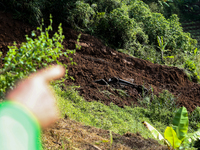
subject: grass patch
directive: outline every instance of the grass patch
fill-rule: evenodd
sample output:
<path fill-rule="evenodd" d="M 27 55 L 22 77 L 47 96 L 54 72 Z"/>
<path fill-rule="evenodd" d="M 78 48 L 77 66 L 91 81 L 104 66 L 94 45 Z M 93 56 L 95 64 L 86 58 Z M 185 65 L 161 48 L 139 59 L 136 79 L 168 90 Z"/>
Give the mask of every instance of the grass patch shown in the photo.
<path fill-rule="evenodd" d="M 160 133 L 164 133 L 166 127 L 172 125 L 172 119 L 175 113 L 178 109 L 178 106 L 176 104 L 176 99 L 169 91 L 165 90 L 158 96 L 151 94 L 144 98 L 140 100 L 141 104 L 141 107 L 136 106 L 131 107 L 127 106 L 125 108 L 121 108 L 116 105 L 112 103 L 108 106 L 96 101 L 90 102 L 85 101 L 83 97 L 80 96 L 76 90 L 77 87 L 73 86 L 69 86 L 64 89 L 66 90 L 61 90 L 56 84 L 54 87 L 56 94 L 57 101 L 62 117 L 66 116 L 72 119 L 87 125 L 108 130 L 122 135 L 128 132 L 135 133 L 140 133 L 142 137 L 147 138 L 154 138 L 150 132 L 146 129 L 142 123 L 142 121 L 147 121 L 157 129 Z M 188 115 L 191 123 L 189 127 L 188 133 L 195 132 L 200 126 L 198 122 L 200 111 L 199 106 L 194 112 Z M 161 142 L 158 143 L 162 144 Z"/>
<path fill-rule="evenodd" d="M 116 105 L 112 103 L 108 106 L 96 101 L 90 102 L 85 101 L 72 86 L 67 87 L 65 91 L 60 89 L 58 86 L 54 86 L 57 96 L 57 100 L 59 108 L 61 112 L 62 117 L 66 116 L 79 122 L 83 122 L 86 125 L 94 126 L 95 127 L 113 131 L 114 132 L 122 135 L 123 134 L 127 132 L 137 133 L 138 132 L 145 138 L 153 138 L 153 137 L 150 132 L 146 129 L 142 123 L 143 120 L 147 121 L 151 123 L 160 131 L 164 131 L 166 126 L 165 122 L 162 122 L 162 120 L 156 121 L 152 122 L 151 117 L 150 115 L 149 116 L 146 114 L 152 114 L 148 111 L 151 111 L 150 110 L 140 107 L 129 107 L 121 108 Z"/>

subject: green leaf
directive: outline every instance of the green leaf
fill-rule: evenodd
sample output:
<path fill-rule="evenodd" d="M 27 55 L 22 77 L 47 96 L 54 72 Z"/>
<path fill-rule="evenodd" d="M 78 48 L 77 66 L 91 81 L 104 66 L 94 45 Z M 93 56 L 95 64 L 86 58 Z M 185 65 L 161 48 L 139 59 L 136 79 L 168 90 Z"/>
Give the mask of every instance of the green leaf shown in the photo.
<path fill-rule="evenodd" d="M 170 7 L 166 2 L 162 2 L 168 7 Z"/>
<path fill-rule="evenodd" d="M 31 37 L 25 36 L 26 38 L 26 42 L 22 42 L 19 49 L 18 47 L 17 49 L 16 42 L 14 42 L 13 46 L 8 46 L 9 50 L 6 55 L 6 57 L 2 60 L 4 60 L 4 64 L 3 68 L 0 69 L 0 74 L 4 75 L 0 77 L 0 83 L 2 84 L 3 88 L 4 89 L 0 89 L 1 91 L 5 91 L 13 86 L 14 86 L 15 81 L 22 78 L 26 76 L 30 73 L 36 71 L 36 68 L 39 68 L 44 67 L 48 65 L 47 62 L 50 63 L 54 61 L 55 61 L 60 64 L 57 59 L 61 54 L 62 56 L 62 49 L 64 49 L 64 47 L 62 44 L 63 38 L 64 40 L 64 35 L 62 35 L 63 31 L 60 23 L 59 28 L 59 33 L 60 34 L 56 33 L 53 35 L 53 39 L 49 37 L 49 35 L 48 31 L 53 29 L 52 28 L 52 21 L 50 18 L 50 24 L 47 29 L 46 27 L 44 33 L 43 30 L 43 24 L 44 26 L 43 20 L 41 26 L 36 29 L 40 31 L 40 32 L 39 36 L 37 36 L 35 31 L 32 31 Z M 2 52 L 0 52 L 0 57 L 2 57 Z M 65 55 L 68 56 L 68 54 L 66 51 Z M 6 83 L 4 78 L 3 77 L 5 76 L 6 78 Z"/>
<path fill-rule="evenodd" d="M 196 132 L 188 134 L 186 141 L 187 139 L 190 143 L 192 140 L 195 141 L 200 140 L 200 130 L 197 130 Z M 184 139 L 184 141 L 185 141 L 185 140 Z"/>
<path fill-rule="evenodd" d="M 34 38 L 36 35 L 34 31 L 33 30 L 31 34 Z"/>
<path fill-rule="evenodd" d="M 196 54 L 198 50 L 199 49 L 195 48 L 194 53 L 195 56 Z"/>
<path fill-rule="evenodd" d="M 174 118 L 173 119 L 173 128 L 176 132 L 178 138 L 182 141 L 183 141 L 183 139 L 187 136 L 188 126 L 189 123 L 187 109 L 185 107 L 181 107 L 176 113 Z"/>
<path fill-rule="evenodd" d="M 160 47 L 162 47 L 162 43 L 160 38 L 161 37 L 157 36 L 157 40 Z"/>
<path fill-rule="evenodd" d="M 167 56 L 164 58 L 174 58 L 174 56 Z"/>
<path fill-rule="evenodd" d="M 145 126 L 152 134 L 155 138 L 161 141 L 163 140 L 165 144 L 169 147 L 170 145 L 166 139 L 165 141 L 165 139 L 153 126 L 148 123 L 149 122 L 144 121 L 143 123 Z"/>
<path fill-rule="evenodd" d="M 166 138 L 170 143 L 173 148 L 177 148 L 180 147 L 181 143 L 181 140 L 179 140 L 176 133 L 173 129 L 172 127 L 167 127 L 164 133 L 165 140 Z"/>

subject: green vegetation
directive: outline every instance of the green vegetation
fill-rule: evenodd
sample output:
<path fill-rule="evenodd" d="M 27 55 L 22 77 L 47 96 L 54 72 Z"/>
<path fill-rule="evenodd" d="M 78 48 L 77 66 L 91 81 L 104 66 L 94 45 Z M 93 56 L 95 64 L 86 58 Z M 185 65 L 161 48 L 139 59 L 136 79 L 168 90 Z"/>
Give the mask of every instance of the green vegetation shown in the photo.
<path fill-rule="evenodd" d="M 188 4 L 193 4 L 182 0 L 167 1 L 157 0 L 144 1 L 136 0 L 85 0 L 81 1 L 75 0 L 34 0 L 30 1 L 26 0 L 1 0 L 0 7 L 5 11 L 11 10 L 14 14 L 14 17 L 36 25 L 41 24 L 37 32 L 32 32 L 32 37 L 25 36 L 27 41 L 21 44 L 19 49 L 14 42 L 14 46 L 10 46 L 7 54 L 5 58 L 1 58 L 4 62 L 4 67 L 0 69 L 0 98 L 2 98 L 6 91 L 14 86 L 15 81 L 25 77 L 32 72 L 39 68 L 44 67 L 53 62 L 59 63 L 57 58 L 62 55 L 68 57 L 68 53 L 74 53 L 74 50 L 64 50 L 62 45 L 63 37 L 61 24 L 58 28 L 58 32 L 50 38 L 49 33 L 52 29 L 52 21 L 50 18 L 50 24 L 44 31 L 42 30 L 44 23 L 40 21 L 43 16 L 45 22 L 51 13 L 54 17 L 54 21 L 58 23 L 62 22 L 66 26 L 71 27 L 77 30 L 94 35 L 104 40 L 104 43 L 124 53 L 156 63 L 180 67 L 185 69 L 190 79 L 197 82 L 200 80 L 200 73 L 199 52 L 197 48 L 197 41 L 191 38 L 190 33 L 184 33 L 179 21 L 179 17 L 181 12 L 178 8 L 191 7 Z M 77 92 L 74 87 L 68 87 L 64 90 L 59 89 L 62 80 L 53 84 L 57 95 L 58 103 L 62 116 L 68 115 L 71 118 L 89 125 L 109 130 L 121 134 L 128 132 L 138 132 L 144 137 L 154 137 L 140 124 L 145 120 L 153 124 L 159 131 L 164 132 L 166 126 L 170 126 L 170 121 L 174 116 L 177 109 L 175 97 L 166 90 L 158 96 L 151 94 L 146 97 L 142 100 L 137 101 L 141 103 L 141 107 L 126 107 L 122 109 L 113 104 L 106 106 L 98 102 L 86 102 Z M 190 123 L 188 132 L 193 134 L 200 126 L 199 122 L 200 110 L 198 106 L 193 113 L 189 114 Z M 123 91 L 117 91 L 123 96 L 129 96 Z M 193 10 L 198 11 L 197 6 L 192 6 Z M 110 95 L 109 91 L 101 91 L 105 94 Z M 167 128 L 174 133 L 172 128 Z M 69 77 L 66 74 L 65 79 Z"/>
<path fill-rule="evenodd" d="M 160 96 L 158 96 L 151 94 L 147 96 L 140 100 L 139 101 L 142 107 L 146 108 L 146 111 L 143 112 L 143 115 L 145 115 L 145 117 L 149 118 L 152 123 L 156 124 L 160 122 L 162 122 L 169 125 L 170 123 L 171 118 L 175 117 L 174 116 L 174 114 L 178 107 L 176 104 L 177 100 L 169 91 L 165 90 L 163 92 L 158 95 Z"/>
<path fill-rule="evenodd" d="M 174 113 L 169 110 L 165 114 L 157 115 L 160 114 L 157 109 L 157 100 L 154 104 L 149 102 L 150 107 L 146 108 L 140 107 L 129 107 L 121 108 L 111 103 L 109 107 L 99 102 L 94 101 L 90 102 L 85 101 L 78 93 L 78 92 L 74 89 L 78 87 L 68 87 L 67 86 L 65 90 L 61 90 L 57 84 L 54 87 L 57 95 L 58 105 L 60 109 L 61 113 L 63 117 L 67 115 L 69 117 L 80 122 L 82 122 L 88 125 L 94 126 L 100 128 L 110 130 L 116 133 L 123 134 L 127 132 L 131 132 L 135 133 L 138 132 L 145 138 L 152 137 L 142 125 L 142 120 L 147 120 L 155 125 L 160 131 L 164 131 L 164 126 L 169 125 L 169 121 Z M 160 111 L 164 112 L 168 109 L 164 103 L 160 110 Z M 162 99 L 165 99 L 166 94 L 164 92 Z M 155 114 L 152 118 L 152 116 L 155 112 Z"/>
<path fill-rule="evenodd" d="M 67 0 L 49 0 L 51 1 L 44 0 L 40 1 L 36 0 L 31 1 L 23 0 L 17 1 L 13 0 L 3 1 L 2 3 L 8 10 L 11 9 L 17 18 L 27 21 L 33 24 L 40 24 L 41 17 L 47 19 L 50 13 L 55 17 L 54 21 L 58 23 L 62 22 L 65 25 L 74 28 L 74 29 L 94 35 L 104 40 L 105 44 L 117 49 L 122 52 L 127 53 L 130 55 L 156 63 L 164 64 L 184 68 L 188 71 L 189 75 L 195 81 L 199 81 L 199 66 L 195 64 L 194 70 L 191 70 L 191 64 L 188 60 L 194 61 L 193 56 L 194 49 L 197 47 L 197 41 L 191 38 L 190 34 L 183 32 L 178 16 L 175 14 L 181 15 L 173 11 L 167 15 L 168 9 L 173 10 L 175 6 L 180 9 L 192 2 L 175 0 L 174 1 L 156 0 L 147 1 L 135 0 L 127 0 L 123 1 L 119 0 L 82 0 L 84 1 L 75 0 L 71 1 Z M 162 37 L 166 50 L 160 50 L 159 44 L 157 41 L 157 37 Z M 151 4 L 155 5 L 162 10 L 154 9 L 158 11 L 152 11 Z M 164 61 L 164 56 L 166 56 Z"/>
<path fill-rule="evenodd" d="M 52 19 L 50 19 L 50 24 L 46 29 L 45 27 L 45 31 L 42 30 L 43 24 L 43 22 L 40 27 L 37 28 L 38 32 L 32 31 L 32 37 L 28 37 L 28 35 L 26 35 L 26 42 L 22 43 L 19 48 L 17 47 L 15 42 L 14 41 L 14 46 L 8 46 L 9 50 L 6 55 L 7 56 L 3 58 L 4 64 L 3 68 L 0 69 L 0 95 L 2 98 L 4 94 L 8 89 L 12 89 L 16 81 L 25 77 L 31 73 L 36 71 L 36 69 L 45 67 L 51 63 L 56 62 L 57 64 L 61 64 L 58 60 L 58 56 L 59 58 L 62 54 L 63 55 L 67 58 L 69 53 L 73 53 L 76 51 L 74 50 L 63 50 L 63 46 L 62 44 L 64 37 L 64 35 L 62 35 L 62 30 L 61 23 L 58 28 L 58 33 L 56 33 L 51 37 L 50 38 L 49 33 L 52 29 Z M 67 73 L 65 77 L 66 78 L 68 78 Z M 64 64 L 65 68 L 68 66 Z M 38 36 L 36 35 L 39 34 Z"/>
<path fill-rule="evenodd" d="M 94 101 L 92 102 L 88 102 L 83 99 L 78 93 L 75 89 L 75 87 L 68 87 L 64 90 L 66 91 L 61 90 L 58 86 L 54 86 L 57 94 L 58 105 L 60 109 L 61 113 L 63 117 L 66 115 L 73 119 L 86 124 L 87 125 L 95 126 L 96 127 L 105 129 L 110 130 L 116 133 L 123 134 L 129 131 L 134 133 L 139 132 L 144 137 L 152 137 L 149 133 L 145 132 L 146 129 L 141 125 L 141 121 L 145 119 L 148 119 L 142 114 L 140 114 L 140 111 L 142 111 L 142 108 L 138 108 L 134 109 L 130 107 L 121 108 L 111 103 L 109 107 L 99 102 Z"/>
<path fill-rule="evenodd" d="M 195 21 L 199 20 L 200 16 L 199 14 L 200 10 L 200 9 L 197 3 L 200 1 L 198 0 L 142 0 L 149 5 L 150 9 L 154 12 L 158 12 L 164 14 L 165 17 L 167 18 L 173 14 L 177 14 L 181 19 L 181 21 L 187 21 L 185 20 Z"/>
<path fill-rule="evenodd" d="M 173 119 L 172 126 L 173 127 L 169 127 L 169 126 L 165 129 L 164 136 L 166 138 L 163 138 L 163 137 L 156 129 L 146 122 L 143 122 L 143 123 L 151 132 L 154 136 L 156 138 L 160 140 L 164 140 L 164 143 L 167 144 L 168 147 L 173 147 L 173 149 L 187 149 L 191 147 L 192 143 L 192 142 L 196 141 L 200 139 L 200 130 L 197 131 L 193 133 L 188 134 L 188 126 L 189 124 L 188 115 L 187 111 L 185 107 L 182 107 L 178 109 Z"/>
<path fill-rule="evenodd" d="M 99 102 L 94 101 L 90 102 L 85 101 L 78 93 L 75 89 L 79 87 L 74 87 L 70 86 L 65 88 L 65 91 L 61 90 L 58 85 L 53 85 L 57 95 L 58 105 L 60 109 L 62 117 L 67 116 L 82 123 L 104 129 L 110 130 L 116 133 L 123 134 L 127 132 L 137 133 L 138 132 L 145 138 L 151 137 L 152 138 L 156 136 L 150 135 L 147 131 L 142 124 L 144 120 L 154 125 L 159 131 L 169 135 L 169 131 L 175 132 L 177 135 L 179 140 L 181 139 L 181 142 L 179 144 L 179 148 L 181 143 L 182 147 L 187 148 L 193 147 L 194 142 L 199 138 L 199 131 L 193 126 L 198 126 L 197 120 L 199 117 L 199 107 L 194 111 L 195 113 L 188 114 L 192 122 L 190 126 L 188 124 L 188 116 L 187 111 L 184 107 L 178 109 L 175 104 L 175 99 L 171 100 L 172 96 L 169 92 L 165 91 L 161 93 L 159 98 L 154 95 L 154 101 L 150 102 L 146 102 L 142 105 L 147 107 L 129 107 L 121 108 L 111 103 L 109 107 Z M 169 128 L 165 129 L 166 126 L 173 126 L 173 129 Z M 164 99 L 169 100 L 165 103 Z M 181 128 L 184 124 L 184 130 Z M 174 118 L 171 123 L 171 118 Z M 172 104 L 169 103 L 172 100 Z M 184 136 L 180 138 L 179 136 Z"/>

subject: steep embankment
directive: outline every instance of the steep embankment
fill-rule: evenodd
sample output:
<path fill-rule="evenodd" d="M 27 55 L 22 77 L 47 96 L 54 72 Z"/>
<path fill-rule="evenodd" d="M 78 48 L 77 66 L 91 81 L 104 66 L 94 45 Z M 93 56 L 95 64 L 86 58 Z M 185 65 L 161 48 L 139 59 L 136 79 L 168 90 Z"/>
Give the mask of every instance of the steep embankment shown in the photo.
<path fill-rule="evenodd" d="M 79 88 L 80 94 L 84 96 L 86 100 L 90 101 L 93 100 L 98 100 L 108 104 L 112 102 L 122 107 L 125 105 L 137 104 L 137 100 L 140 96 L 140 93 L 136 90 L 130 87 L 126 86 L 121 88 L 125 89 L 130 97 L 121 98 L 117 92 L 112 90 L 112 88 L 92 82 L 99 79 L 104 79 L 108 81 L 109 78 L 116 77 L 132 82 L 138 85 L 142 85 L 148 89 L 152 86 L 156 95 L 163 90 L 167 89 L 178 98 L 178 104 L 181 106 L 185 106 L 189 111 L 193 111 L 195 107 L 200 105 L 200 85 L 196 83 L 189 81 L 184 71 L 178 68 L 174 67 L 162 66 L 158 64 L 154 64 L 148 61 L 143 60 L 136 58 L 131 57 L 127 55 L 120 53 L 110 48 L 103 45 L 101 41 L 89 35 L 82 34 L 80 41 L 80 45 L 82 46 L 81 50 L 77 50 L 76 54 L 73 57 L 77 65 L 73 66 L 69 66 L 69 74 L 75 78 L 75 81 L 66 81 L 66 84 L 72 84 L 72 82 L 76 85 L 82 86 Z M 72 30 L 66 29 L 65 31 L 66 40 L 64 44 L 67 48 L 74 48 L 76 38 L 78 33 Z M 98 91 L 102 91 L 107 90 L 116 95 L 109 98 L 105 95 Z M 62 63 L 66 63 L 63 57 Z"/>
<path fill-rule="evenodd" d="M 189 111 L 193 111 L 195 107 L 200 105 L 200 85 L 189 81 L 183 70 L 173 67 L 163 66 L 123 54 L 103 45 L 101 41 L 94 37 L 86 34 L 82 34 L 80 40 L 81 50 L 77 50 L 76 54 L 72 56 L 77 65 L 69 66 L 69 75 L 74 77 L 75 81 L 71 80 L 65 80 L 66 85 L 76 84 L 74 85 L 80 85 L 79 93 L 84 96 L 86 100 L 91 101 L 93 100 L 100 101 L 106 104 L 112 102 L 121 107 L 138 103 L 138 98 L 141 97 L 141 91 L 128 86 L 123 86 L 116 84 L 112 86 L 107 86 L 94 83 L 95 80 L 102 79 L 106 81 L 113 77 L 117 77 L 138 85 L 142 85 L 148 89 L 153 88 L 156 95 L 163 90 L 167 89 L 176 96 L 178 97 L 178 104 L 181 106 L 185 106 Z M 15 41 L 19 44 L 25 40 L 25 34 L 29 34 L 33 29 L 28 25 L 12 19 L 10 14 L 0 13 L 0 51 L 2 51 L 4 57 L 8 50 L 7 46 L 10 45 Z M 134 148 L 146 149 L 148 147 L 154 147 L 159 145 L 156 142 L 151 140 L 147 141 L 138 135 L 132 134 L 122 136 L 118 135 L 114 135 L 114 141 L 116 142 L 122 143 L 127 149 Z M 61 136 L 68 130 L 67 126 L 73 126 L 73 122 L 69 120 L 60 120 L 57 125 L 45 131 L 45 137 L 49 137 L 50 141 L 53 143 L 52 147 L 58 146 L 62 147 L 62 143 L 60 143 L 59 138 L 53 135 Z M 70 129 L 71 135 L 81 133 L 83 140 L 93 132 L 100 137 L 95 140 L 103 140 L 104 137 L 109 140 L 109 132 L 81 125 Z M 79 33 L 68 28 L 64 28 L 65 39 L 63 43 L 66 49 L 71 49 L 75 48 L 76 39 Z M 123 89 L 129 97 L 122 97 L 120 91 L 115 89 Z M 89 146 L 86 145 L 85 149 L 98 149 L 89 143 Z M 69 63 L 68 59 L 61 57 L 60 61 L 67 64 Z M 109 97 L 105 94 L 105 90 L 112 93 Z M 100 143 L 100 147 L 104 148 L 106 142 L 104 143 Z M 4 64 L 1 59 L 1 66 Z M 126 139 L 127 142 L 120 139 Z M 83 128 L 85 130 L 77 130 Z M 54 134 L 54 132 L 58 132 L 58 134 Z M 83 145 L 79 145 L 80 147 L 84 147 Z M 79 139 L 77 143 L 80 144 Z"/>

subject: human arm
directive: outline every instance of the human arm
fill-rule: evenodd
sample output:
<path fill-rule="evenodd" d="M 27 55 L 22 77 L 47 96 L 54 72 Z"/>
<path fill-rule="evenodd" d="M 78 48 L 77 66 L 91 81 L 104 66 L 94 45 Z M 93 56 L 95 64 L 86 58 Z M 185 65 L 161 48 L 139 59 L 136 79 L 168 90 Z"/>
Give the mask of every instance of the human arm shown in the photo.
<path fill-rule="evenodd" d="M 42 70 L 38 71 L 38 72 L 31 75 L 26 79 L 19 82 L 15 89 L 9 92 L 6 97 L 9 100 L 1 103 L 0 108 L 0 149 L 11 150 L 13 149 L 18 150 L 23 150 L 23 148 L 27 150 L 38 150 L 41 148 L 40 137 L 40 127 L 44 128 L 55 122 L 58 117 L 58 111 L 56 105 L 54 96 L 52 92 L 49 87 L 49 81 L 52 80 L 57 79 L 63 76 L 65 71 L 63 67 L 59 66 L 55 66 Z"/>

